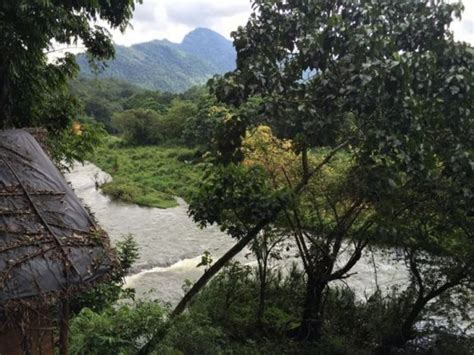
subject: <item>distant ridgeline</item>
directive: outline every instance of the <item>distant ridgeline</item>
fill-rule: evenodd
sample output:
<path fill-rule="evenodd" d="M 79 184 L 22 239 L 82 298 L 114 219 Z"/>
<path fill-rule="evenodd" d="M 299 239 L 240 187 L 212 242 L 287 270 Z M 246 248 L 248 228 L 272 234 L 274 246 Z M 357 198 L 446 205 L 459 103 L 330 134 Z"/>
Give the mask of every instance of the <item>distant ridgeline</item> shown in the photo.
<path fill-rule="evenodd" d="M 100 78 L 114 78 L 126 81 L 149 89 L 173 92 L 181 92 L 195 85 L 204 83 L 215 74 L 221 74 L 235 69 L 236 52 L 231 41 L 211 30 L 203 28 L 199 28 L 186 35 L 181 44 L 175 43 L 165 40 L 158 40 L 134 45 L 130 47 L 116 46 L 116 55 L 115 59 L 107 62 L 107 68 L 99 73 Z M 85 56 L 81 54 L 76 58 L 81 68 L 81 77 L 92 78 L 96 75 L 91 69 Z"/>

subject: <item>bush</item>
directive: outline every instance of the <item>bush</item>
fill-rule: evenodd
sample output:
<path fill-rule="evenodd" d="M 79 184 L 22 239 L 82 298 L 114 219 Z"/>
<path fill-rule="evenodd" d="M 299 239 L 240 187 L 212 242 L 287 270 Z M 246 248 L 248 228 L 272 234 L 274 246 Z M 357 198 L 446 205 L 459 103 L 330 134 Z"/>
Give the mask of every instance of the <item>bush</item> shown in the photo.
<path fill-rule="evenodd" d="M 77 316 L 71 321 L 71 354 L 97 355 L 116 354 L 136 354 L 143 344 L 150 340 L 151 336 L 156 332 L 166 327 L 165 315 L 166 313 L 164 309 L 159 303 L 151 302 L 140 302 L 130 305 L 122 305 L 116 308 L 111 307 L 100 313 L 96 313 L 90 309 L 86 308 Z"/>
<path fill-rule="evenodd" d="M 128 273 L 132 265 L 138 258 L 138 246 L 131 235 L 127 235 L 117 242 L 116 253 L 118 264 L 111 273 L 108 282 L 100 283 L 95 287 L 87 292 L 80 294 L 72 299 L 71 304 L 72 313 L 78 314 L 84 308 L 89 308 L 96 312 L 100 312 L 121 299 L 134 297 L 134 289 L 124 288 L 124 278 Z"/>
<path fill-rule="evenodd" d="M 154 353 L 159 354 L 207 354 L 212 355 L 222 353 L 223 348 L 227 342 L 224 332 L 210 319 L 202 315 L 198 316 L 182 316 L 174 320 L 164 338 L 159 341 Z"/>
<path fill-rule="evenodd" d="M 135 354 L 147 343 L 153 354 L 315 354 L 372 354 L 378 348 L 382 335 L 393 333 L 407 294 L 395 291 L 385 296 L 378 292 L 366 300 L 358 300 L 350 288 L 331 287 L 326 296 L 326 314 L 322 338 L 317 342 L 291 340 L 291 331 L 298 323 L 301 311 L 299 305 L 304 294 L 305 282 L 300 271 L 295 267 L 285 274 L 273 270 L 268 287 L 265 312 L 262 323 L 257 320 L 256 308 L 259 283 L 253 268 L 235 262 L 228 266 L 202 291 L 191 305 L 187 313 L 171 320 L 167 318 L 167 310 L 155 302 L 143 302 L 106 308 L 101 314 L 85 308 L 72 322 L 72 354 Z M 474 338 L 441 329 L 431 329 L 420 334 L 403 349 L 397 349 L 397 354 L 435 354 L 454 353 L 462 355 L 471 353 Z"/>

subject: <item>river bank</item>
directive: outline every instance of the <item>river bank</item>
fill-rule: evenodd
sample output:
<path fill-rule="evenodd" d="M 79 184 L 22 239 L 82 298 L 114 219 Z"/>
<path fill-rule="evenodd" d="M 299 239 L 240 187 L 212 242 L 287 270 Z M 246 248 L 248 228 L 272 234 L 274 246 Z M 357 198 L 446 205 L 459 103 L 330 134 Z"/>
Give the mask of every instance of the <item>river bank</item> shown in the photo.
<path fill-rule="evenodd" d="M 174 304 L 184 295 L 182 288 L 186 280 L 194 281 L 203 273 L 203 269 L 197 267 L 204 252 L 210 252 L 214 261 L 233 245 L 234 241 L 216 226 L 200 230 L 187 215 L 187 205 L 183 199 L 176 199 L 177 207 L 165 209 L 145 207 L 113 200 L 96 187 L 106 181 L 112 181 L 112 177 L 91 163 L 85 163 L 84 165 L 78 164 L 66 176 L 78 195 L 94 214 L 100 224 L 109 234 L 114 243 L 126 234 L 132 234 L 138 244 L 140 256 L 127 280 L 126 286 L 135 288 L 140 298 L 158 299 Z M 388 286 L 403 286 L 408 281 L 405 266 L 397 262 L 395 253 L 386 254 L 380 251 L 374 251 L 374 253 L 367 252 L 353 270 L 354 274 L 346 282 L 355 289 L 357 295 L 362 298 L 374 292 L 377 287 L 388 292 Z M 237 259 L 244 264 L 255 265 L 254 261 L 246 256 L 247 252 L 243 252 Z M 296 262 L 297 258 L 289 256 L 280 267 L 289 268 L 292 262 Z"/>
<path fill-rule="evenodd" d="M 191 164 L 190 161 L 194 159 L 196 152 L 192 149 L 179 146 L 170 147 L 164 146 L 141 146 L 137 147 L 127 146 L 122 146 L 121 140 L 115 137 L 109 136 L 106 141 L 104 146 L 98 148 L 91 158 L 92 163 L 115 178 L 100 181 L 102 191 L 113 199 L 134 204 L 145 207 L 168 208 L 179 207 L 179 203 L 174 196 L 179 196 L 186 200 L 190 198 L 202 176 L 203 168 L 201 164 Z"/>

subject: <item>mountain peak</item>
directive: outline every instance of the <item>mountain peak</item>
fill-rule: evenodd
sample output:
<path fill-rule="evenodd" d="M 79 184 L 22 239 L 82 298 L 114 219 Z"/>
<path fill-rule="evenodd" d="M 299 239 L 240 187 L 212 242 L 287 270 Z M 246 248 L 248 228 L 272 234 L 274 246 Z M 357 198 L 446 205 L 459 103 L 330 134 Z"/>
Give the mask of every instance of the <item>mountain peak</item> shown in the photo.
<path fill-rule="evenodd" d="M 199 34 L 216 35 L 221 37 L 224 38 L 222 35 L 215 31 L 211 29 L 204 27 L 197 27 L 193 30 L 191 31 L 186 35 Z"/>
<path fill-rule="evenodd" d="M 168 91 L 183 91 L 194 85 L 203 83 L 215 74 L 221 74 L 235 69 L 236 53 L 231 42 L 215 31 L 205 28 L 197 28 L 185 36 L 182 43 L 174 43 L 165 39 L 136 44 L 130 47 L 116 46 L 116 58 L 108 63 L 108 67 L 99 76 L 115 78 L 133 83 L 143 87 Z M 84 55 L 79 55 L 78 62 L 81 67 L 82 76 L 94 76 Z"/>
<path fill-rule="evenodd" d="M 198 27 L 186 35 L 181 43 L 184 44 L 190 42 L 199 42 L 197 43 L 212 41 L 217 41 L 222 43 L 226 43 L 230 44 L 230 41 L 220 34 L 208 28 Z"/>
<path fill-rule="evenodd" d="M 232 42 L 230 41 L 220 34 L 210 29 L 199 27 L 187 34 L 182 41 L 181 46 L 184 50 L 199 57 L 204 57 L 218 67 L 223 72 L 232 71 L 235 67 L 235 63 L 236 57 Z"/>

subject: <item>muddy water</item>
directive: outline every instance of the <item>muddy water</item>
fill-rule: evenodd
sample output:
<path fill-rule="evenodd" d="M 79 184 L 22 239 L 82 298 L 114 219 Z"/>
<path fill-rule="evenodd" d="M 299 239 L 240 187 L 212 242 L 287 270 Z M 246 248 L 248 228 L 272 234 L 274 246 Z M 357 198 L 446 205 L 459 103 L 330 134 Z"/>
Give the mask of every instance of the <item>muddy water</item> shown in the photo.
<path fill-rule="evenodd" d="M 84 165 L 77 164 L 66 177 L 73 187 L 77 194 L 95 215 L 99 223 L 109 234 L 113 242 L 119 241 L 123 235 L 132 234 L 139 245 L 140 257 L 127 281 L 127 286 L 136 288 L 138 296 L 159 299 L 173 304 L 183 295 L 182 286 L 186 280 L 195 280 L 204 272 L 197 265 L 203 252 L 208 251 L 216 259 L 233 245 L 233 240 L 215 227 L 200 230 L 187 215 L 187 206 L 183 200 L 178 199 L 179 206 L 171 209 L 146 208 L 135 205 L 112 201 L 97 189 L 96 185 L 112 178 L 91 163 Z M 407 279 L 405 266 L 393 261 L 395 254 L 385 255 L 379 252 L 366 254 L 353 270 L 354 274 L 346 282 L 356 290 L 357 294 L 361 297 L 374 291 L 377 284 L 382 290 L 394 284 L 403 285 Z M 238 260 L 253 265 L 253 260 L 248 260 L 243 251 Z M 294 259 L 290 258 L 285 262 L 286 266 Z M 374 261 L 377 266 L 375 273 Z"/>

